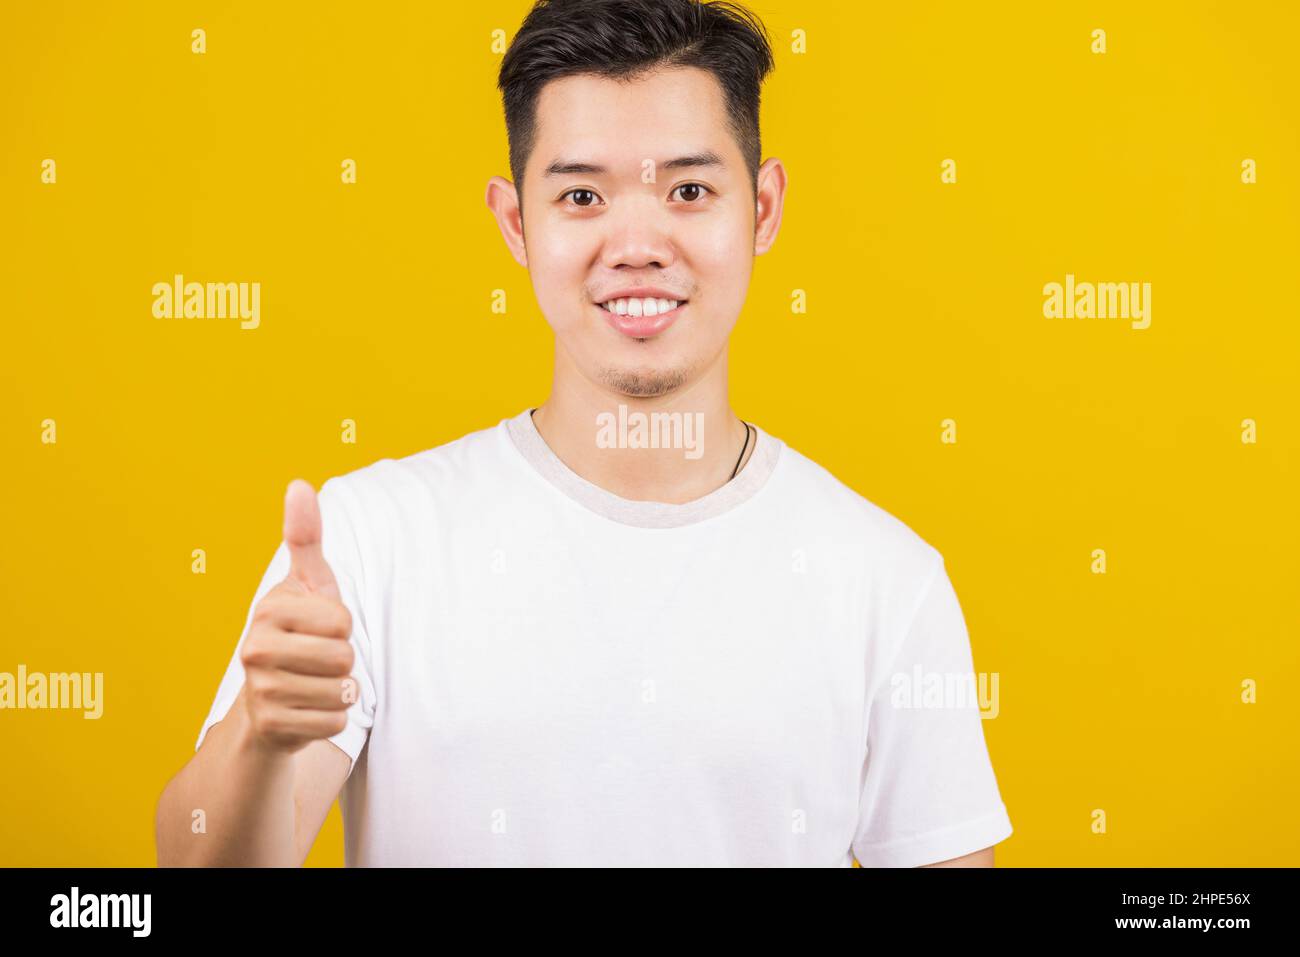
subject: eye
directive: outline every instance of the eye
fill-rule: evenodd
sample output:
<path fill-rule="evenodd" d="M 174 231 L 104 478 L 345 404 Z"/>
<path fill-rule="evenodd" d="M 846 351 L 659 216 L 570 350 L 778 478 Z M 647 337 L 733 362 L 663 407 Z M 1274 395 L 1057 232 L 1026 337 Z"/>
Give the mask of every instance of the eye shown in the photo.
<path fill-rule="evenodd" d="M 577 188 L 562 194 L 561 199 L 571 195 L 577 196 L 581 195 L 595 199 L 596 195 L 592 190 L 583 188 Z M 583 208 L 589 208 L 595 205 L 594 201 L 578 202 L 575 198 L 574 205 Z"/>
<path fill-rule="evenodd" d="M 700 191 L 690 198 L 683 197 L 688 204 L 695 204 L 699 196 L 705 192 L 712 193 L 713 191 L 702 184 L 696 183 L 687 183 L 679 186 L 674 189 L 674 193 L 680 190 L 691 190 Z"/>

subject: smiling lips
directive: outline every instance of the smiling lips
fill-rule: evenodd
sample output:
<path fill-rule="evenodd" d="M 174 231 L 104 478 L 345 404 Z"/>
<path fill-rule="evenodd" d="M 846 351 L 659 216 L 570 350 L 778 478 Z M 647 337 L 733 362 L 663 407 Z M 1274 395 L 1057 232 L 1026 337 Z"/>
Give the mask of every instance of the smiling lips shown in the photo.
<path fill-rule="evenodd" d="M 646 338 L 661 333 L 675 321 L 687 304 L 687 300 L 667 297 L 661 289 L 633 289 L 624 294 L 595 303 L 612 327 L 625 335 L 635 338 Z"/>

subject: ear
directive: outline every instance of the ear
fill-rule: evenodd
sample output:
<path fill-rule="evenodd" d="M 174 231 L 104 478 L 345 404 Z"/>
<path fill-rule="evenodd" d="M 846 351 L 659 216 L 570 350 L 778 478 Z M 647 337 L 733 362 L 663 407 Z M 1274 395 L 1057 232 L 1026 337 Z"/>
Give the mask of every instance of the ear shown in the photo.
<path fill-rule="evenodd" d="M 513 183 L 500 176 L 492 176 L 488 183 L 485 200 L 495 217 L 499 228 L 514 259 L 524 268 L 528 266 L 521 211 L 517 192 Z"/>
<path fill-rule="evenodd" d="M 757 182 L 754 255 L 762 255 L 774 244 L 781 222 L 786 184 L 786 172 L 779 158 L 769 158 L 759 169 Z"/>

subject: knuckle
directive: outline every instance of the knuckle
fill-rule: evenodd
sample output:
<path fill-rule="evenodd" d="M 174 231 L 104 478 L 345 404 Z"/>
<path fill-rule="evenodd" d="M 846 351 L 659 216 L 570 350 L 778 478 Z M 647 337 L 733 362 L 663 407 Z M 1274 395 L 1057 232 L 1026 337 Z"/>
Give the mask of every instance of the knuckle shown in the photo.
<path fill-rule="evenodd" d="M 241 653 L 241 660 L 246 668 L 263 668 L 269 663 L 269 651 L 264 643 L 255 636 L 250 636 Z"/>
<path fill-rule="evenodd" d="M 280 684 L 274 677 L 260 669 L 249 673 L 246 678 L 251 693 L 260 700 L 267 701 L 275 700 L 280 692 Z"/>
<path fill-rule="evenodd" d="M 261 600 L 254 609 L 253 622 L 260 625 L 274 624 L 277 605 L 272 596 L 268 595 Z"/>
<path fill-rule="evenodd" d="M 259 670 L 250 670 L 245 677 L 245 683 L 248 691 L 253 698 L 261 698 L 266 676 Z"/>

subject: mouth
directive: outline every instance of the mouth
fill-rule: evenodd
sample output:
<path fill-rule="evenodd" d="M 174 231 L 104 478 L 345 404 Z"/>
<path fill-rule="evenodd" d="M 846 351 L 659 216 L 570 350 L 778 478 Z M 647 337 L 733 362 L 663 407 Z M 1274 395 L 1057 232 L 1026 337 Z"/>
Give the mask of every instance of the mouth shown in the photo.
<path fill-rule="evenodd" d="M 617 331 L 631 338 L 642 339 L 654 336 L 663 332 L 677 320 L 688 304 L 689 300 L 670 300 L 658 298 L 639 298 L 613 299 L 603 303 L 593 303 L 609 324 Z"/>

